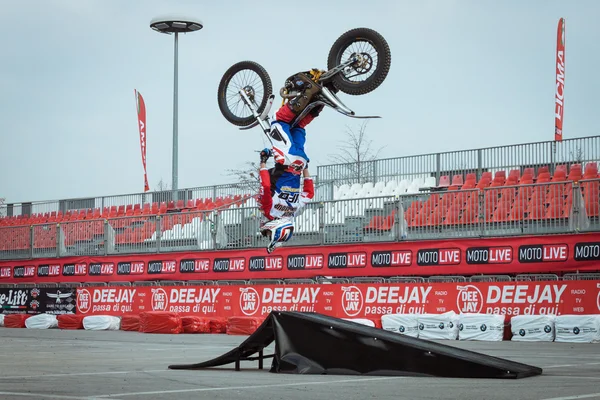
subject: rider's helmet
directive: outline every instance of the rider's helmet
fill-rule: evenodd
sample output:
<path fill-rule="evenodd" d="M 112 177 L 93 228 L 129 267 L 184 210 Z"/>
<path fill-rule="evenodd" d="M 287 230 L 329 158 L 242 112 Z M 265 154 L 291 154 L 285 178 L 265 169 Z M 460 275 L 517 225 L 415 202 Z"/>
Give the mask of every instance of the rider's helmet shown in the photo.
<path fill-rule="evenodd" d="M 268 253 L 271 253 L 275 248 L 280 246 L 291 238 L 293 234 L 294 228 L 293 221 L 290 219 L 275 219 L 264 224 L 260 229 L 262 235 L 269 238 L 270 242 L 267 248 Z"/>

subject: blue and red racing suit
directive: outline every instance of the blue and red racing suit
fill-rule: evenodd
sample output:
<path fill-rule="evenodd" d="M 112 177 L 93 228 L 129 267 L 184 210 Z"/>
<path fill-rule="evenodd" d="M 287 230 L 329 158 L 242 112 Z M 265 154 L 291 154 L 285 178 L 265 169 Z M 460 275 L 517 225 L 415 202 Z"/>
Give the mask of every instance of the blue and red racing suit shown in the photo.
<path fill-rule="evenodd" d="M 309 160 L 304 148 L 306 141 L 306 133 L 305 128 L 319 113 L 310 114 L 306 115 L 297 125 L 291 128 L 289 123 L 297 116 L 286 103 L 275 113 L 275 120 L 271 125 L 271 135 L 273 147 L 273 156 L 276 163 L 285 165 L 290 167 L 286 171 L 299 175 L 306 166 Z"/>
<path fill-rule="evenodd" d="M 259 197 L 259 202 L 262 212 L 269 221 L 276 219 L 293 219 L 299 210 L 314 197 L 314 184 L 312 178 L 308 177 L 304 177 L 304 184 L 301 188 L 301 180 L 299 175 L 286 171 L 282 173 L 275 183 L 272 189 L 270 171 L 263 167 L 260 172 L 261 187 Z"/>

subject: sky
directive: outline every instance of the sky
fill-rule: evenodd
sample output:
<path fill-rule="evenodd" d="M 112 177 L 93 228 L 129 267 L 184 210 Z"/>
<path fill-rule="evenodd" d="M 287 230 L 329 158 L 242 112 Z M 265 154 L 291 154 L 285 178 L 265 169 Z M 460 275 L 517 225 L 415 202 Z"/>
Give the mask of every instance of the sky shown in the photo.
<path fill-rule="evenodd" d="M 265 143 L 261 129 L 242 131 L 224 119 L 217 105 L 217 88 L 222 75 L 230 66 L 245 59 L 257 62 L 268 70 L 276 95 L 288 75 L 315 67 L 325 69 L 330 47 L 343 32 L 360 26 L 374 29 L 385 37 L 392 51 L 392 66 L 386 79 L 377 90 L 362 96 L 339 95 L 357 114 L 383 116 L 368 123 L 367 133 L 382 158 L 548 140 L 553 140 L 556 31 L 559 18 L 566 17 L 566 60 L 564 138 L 599 135 L 600 53 L 598 49 L 600 2 L 549 0 L 369 0 L 330 0 L 317 3 L 275 1 L 119 0 L 1 0 L 0 31 L 0 194 L 8 203 L 143 192 L 143 177 L 134 89 L 143 94 L 147 109 L 147 168 L 150 187 L 154 190 L 160 180 L 171 182 L 173 107 L 173 37 L 149 29 L 150 19 L 170 13 L 198 18 L 205 24 L 201 31 L 179 37 L 179 188 L 194 187 L 232 182 L 226 171 L 255 160 Z M 307 150 L 312 166 L 331 164 L 348 128 L 357 128 L 361 122 L 327 109 L 307 129 Z"/>

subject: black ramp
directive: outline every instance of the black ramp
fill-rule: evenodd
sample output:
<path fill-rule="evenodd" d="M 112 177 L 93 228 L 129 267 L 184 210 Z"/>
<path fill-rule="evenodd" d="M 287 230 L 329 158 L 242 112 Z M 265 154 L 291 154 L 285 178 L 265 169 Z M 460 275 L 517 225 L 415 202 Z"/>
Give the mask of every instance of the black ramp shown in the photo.
<path fill-rule="evenodd" d="M 409 376 L 425 376 L 471 378 L 502 378 L 515 379 L 539 375 L 543 372 L 540 368 L 420 339 L 409 337 L 394 333 L 315 313 L 281 312 L 273 312 L 260 328 L 237 348 L 220 357 L 203 363 L 185 366 L 172 366 L 168 368 L 195 369 L 223 365 L 245 359 L 250 355 L 262 350 L 274 339 L 276 343 L 271 372 L 282 373 L 311 374 L 386 375 Z"/>

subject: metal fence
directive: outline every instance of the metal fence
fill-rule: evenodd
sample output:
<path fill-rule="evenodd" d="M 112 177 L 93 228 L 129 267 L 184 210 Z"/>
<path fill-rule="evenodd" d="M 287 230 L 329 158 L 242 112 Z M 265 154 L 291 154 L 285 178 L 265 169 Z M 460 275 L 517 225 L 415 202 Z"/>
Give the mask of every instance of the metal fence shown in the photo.
<path fill-rule="evenodd" d="M 317 167 L 316 182 L 316 200 L 323 201 L 337 199 L 334 194 L 344 185 L 363 184 L 369 182 L 375 186 L 380 183 L 394 182 L 401 185 L 394 194 L 411 193 L 417 193 L 425 188 L 439 185 L 441 177 L 474 173 L 478 180 L 484 172 L 508 171 L 514 169 L 522 171 L 526 168 L 533 168 L 536 173 L 541 168 L 547 167 L 551 174 L 560 165 L 582 164 L 600 161 L 600 135 L 571 139 L 566 139 L 560 142 L 552 141 L 438 153 L 383 159 L 371 161 L 321 166 Z M 0 215 L 13 216 L 58 212 L 65 214 L 73 211 L 115 208 L 119 216 L 125 216 L 128 209 L 133 213 L 146 207 L 163 203 L 168 207 L 174 209 L 187 207 L 188 203 L 198 199 L 216 201 L 220 198 L 256 194 L 257 186 L 246 182 L 184 189 L 159 191 L 112 196 L 65 199 L 61 200 L 12 203 L 0 206 Z M 367 197 L 376 197 L 376 193 Z"/>
<path fill-rule="evenodd" d="M 548 167 L 551 174 L 558 165 L 581 164 L 600 161 L 600 135 L 582 138 L 568 139 L 558 142 L 553 141 L 446 152 L 351 163 L 321 166 L 317 167 L 318 177 L 318 200 L 328 200 L 333 199 L 334 192 L 338 186 L 370 182 L 406 181 L 410 182 L 416 179 L 433 178 L 433 186 L 439 184 L 441 177 L 474 173 L 478 179 L 486 172 L 508 171 L 514 169 L 522 171 L 526 168 L 533 168 L 536 173 L 542 167 Z"/>
<path fill-rule="evenodd" d="M 415 193 L 396 196 L 364 197 L 309 203 L 296 218 L 294 236 L 285 246 L 401 241 L 469 237 L 493 237 L 507 235 L 520 235 L 600 231 L 600 179 L 576 182 L 566 181 L 526 185 L 489 187 L 484 189 L 454 190 Z M 259 233 L 262 213 L 258 207 L 240 207 L 233 205 L 226 209 L 209 211 L 198 211 L 86 220 L 71 220 L 50 224 L 0 227 L 0 259 L 14 259 L 87 255 L 128 254 L 225 249 L 241 249 L 267 246 L 268 240 Z"/>

